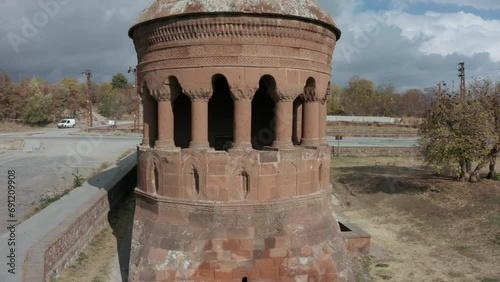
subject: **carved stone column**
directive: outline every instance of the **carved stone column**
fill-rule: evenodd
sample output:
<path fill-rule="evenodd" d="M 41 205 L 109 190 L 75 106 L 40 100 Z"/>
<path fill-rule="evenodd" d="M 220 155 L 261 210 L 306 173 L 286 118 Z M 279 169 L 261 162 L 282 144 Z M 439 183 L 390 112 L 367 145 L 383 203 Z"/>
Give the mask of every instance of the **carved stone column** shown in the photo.
<path fill-rule="evenodd" d="M 303 94 L 299 87 L 295 89 L 291 88 L 285 90 L 281 89 L 274 95 L 274 99 L 276 102 L 276 106 L 275 110 L 276 120 L 275 129 L 276 137 L 273 143 L 273 147 L 278 148 L 292 148 L 293 146 L 292 138 L 293 130 L 293 111 L 294 101 L 298 95 Z"/>
<path fill-rule="evenodd" d="M 251 88 L 233 88 L 231 91 L 233 97 L 234 103 L 234 138 L 233 149 L 248 149 L 252 148 L 251 139 L 252 117 L 252 99 L 257 89 L 249 87 Z"/>
<path fill-rule="evenodd" d="M 174 117 L 170 90 L 166 88 L 162 88 L 162 89 L 154 91 L 153 94 L 158 103 L 158 139 L 155 145 L 155 148 L 164 149 L 171 148 L 175 148 L 174 137 Z"/>
<path fill-rule="evenodd" d="M 150 146 L 150 136 L 151 114 L 151 106 L 152 104 L 150 100 L 154 98 L 149 95 L 144 95 L 143 98 L 143 133 L 142 146 Z"/>
<path fill-rule="evenodd" d="M 192 117 L 191 128 L 191 137 L 190 148 L 197 149 L 202 149 L 209 148 L 208 133 L 208 103 L 213 93 L 211 87 L 207 87 L 202 89 L 188 89 L 183 92 L 191 99 L 191 113 Z"/>
<path fill-rule="evenodd" d="M 316 87 L 305 87 L 303 96 L 304 104 L 303 134 L 301 145 L 304 146 L 318 146 L 319 142 L 319 123 L 318 119 L 319 115 L 319 102 L 316 95 Z"/>
<path fill-rule="evenodd" d="M 327 125 L 327 103 L 329 95 L 328 90 L 327 93 L 324 97 L 319 103 L 319 144 L 321 145 L 325 145 L 327 144 L 326 139 L 327 131 L 326 133 Z"/>

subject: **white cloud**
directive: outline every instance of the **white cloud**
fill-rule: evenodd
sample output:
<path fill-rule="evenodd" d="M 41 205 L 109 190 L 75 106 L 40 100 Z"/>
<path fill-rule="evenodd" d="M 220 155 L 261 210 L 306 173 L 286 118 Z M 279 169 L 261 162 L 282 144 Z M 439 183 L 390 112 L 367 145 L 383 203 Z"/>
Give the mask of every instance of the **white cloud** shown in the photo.
<path fill-rule="evenodd" d="M 400 12 L 387 12 L 388 25 L 396 27 L 400 29 L 403 38 L 410 41 L 418 46 L 418 50 L 425 55 L 436 54 L 444 56 L 456 53 L 467 56 L 472 56 L 476 54 L 487 53 L 494 62 L 500 62 L 500 27 L 500 20 L 486 20 L 476 15 L 462 12 L 454 13 L 442 13 L 428 12 L 422 15 L 416 15 Z"/>
<path fill-rule="evenodd" d="M 455 0 L 393 0 L 390 2 L 397 3 L 405 4 L 416 3 L 430 3 L 446 5 L 453 5 L 461 7 L 471 7 L 482 10 L 493 10 L 500 9 L 500 1 L 496 0 L 459 0 L 461 1 Z"/>

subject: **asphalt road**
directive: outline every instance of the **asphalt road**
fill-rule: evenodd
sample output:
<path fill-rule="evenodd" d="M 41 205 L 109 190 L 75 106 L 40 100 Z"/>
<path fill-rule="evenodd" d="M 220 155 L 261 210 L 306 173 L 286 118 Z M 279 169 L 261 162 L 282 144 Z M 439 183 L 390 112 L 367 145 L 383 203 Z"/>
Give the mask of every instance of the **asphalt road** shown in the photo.
<path fill-rule="evenodd" d="M 74 173 L 87 177 L 104 163 L 113 164 L 125 152 L 136 147 L 140 142 L 140 138 L 134 137 L 92 136 L 70 136 L 79 129 L 46 129 L 34 131 L 17 133 L 0 133 L 0 142 L 6 142 L 13 139 L 23 139 L 25 144 L 21 151 L 14 151 L 0 150 L 0 183 L 2 183 L 0 193 L 0 222 L 7 222 L 7 189 L 3 188 L 7 182 L 7 174 L 9 170 L 14 170 L 16 174 L 16 186 L 17 218 L 22 219 L 32 203 L 36 203 L 44 196 L 52 195 L 73 186 Z M 0 234 L 5 232 L 1 230 Z"/>

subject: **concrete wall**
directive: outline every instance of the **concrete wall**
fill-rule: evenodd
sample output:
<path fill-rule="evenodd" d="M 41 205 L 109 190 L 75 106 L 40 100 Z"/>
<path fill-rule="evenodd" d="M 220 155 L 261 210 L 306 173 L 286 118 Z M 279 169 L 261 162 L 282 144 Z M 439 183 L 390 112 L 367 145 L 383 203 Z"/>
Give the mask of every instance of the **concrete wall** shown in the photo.
<path fill-rule="evenodd" d="M 362 116 L 328 116 L 326 121 L 333 122 L 360 122 L 367 123 L 371 122 L 384 123 L 396 123 L 401 121 L 402 120 L 398 118 L 384 117 Z"/>
<path fill-rule="evenodd" d="M 136 154 L 133 154 L 90 180 L 80 187 L 74 190 L 84 190 L 94 194 L 90 199 L 82 203 L 74 203 L 74 212 L 52 230 L 42 239 L 33 245 L 28 252 L 24 267 L 23 281 L 51 281 L 62 270 L 70 265 L 78 256 L 83 248 L 89 243 L 91 239 L 103 229 L 107 221 L 109 211 L 115 207 L 124 196 L 136 187 L 137 177 Z M 50 212 L 50 207 L 40 213 Z M 61 201 L 71 199 L 64 197 Z"/>

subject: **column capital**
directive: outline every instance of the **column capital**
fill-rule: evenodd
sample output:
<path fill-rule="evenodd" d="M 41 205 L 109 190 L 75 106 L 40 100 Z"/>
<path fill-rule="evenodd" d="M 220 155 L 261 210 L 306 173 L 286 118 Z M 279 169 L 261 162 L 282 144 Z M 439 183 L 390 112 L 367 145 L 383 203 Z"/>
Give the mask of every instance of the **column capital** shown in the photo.
<path fill-rule="evenodd" d="M 231 89 L 231 94 L 234 101 L 237 101 L 252 100 L 255 94 L 255 93 L 258 89 L 259 88 L 247 87 L 234 87 L 232 88 Z"/>
<path fill-rule="evenodd" d="M 330 95 L 330 84 L 327 85 L 329 86 L 327 86 L 325 95 L 322 97 L 321 97 L 320 101 L 321 105 L 325 105 L 328 100 L 328 99 Z"/>
<path fill-rule="evenodd" d="M 183 89 L 183 93 L 191 99 L 191 101 L 209 101 L 213 94 L 213 90 L 211 89 L 197 88 L 192 88 L 188 89 Z"/>
<path fill-rule="evenodd" d="M 304 90 L 305 89 L 301 86 L 288 86 L 284 87 L 281 87 L 272 95 L 274 100 L 277 102 L 292 102 L 298 97 L 303 94 Z"/>
<path fill-rule="evenodd" d="M 171 101 L 172 99 L 172 94 L 169 87 L 168 86 L 164 86 L 164 87 L 157 89 L 152 90 L 151 92 L 151 96 L 153 96 L 158 102 Z"/>
<path fill-rule="evenodd" d="M 305 103 L 311 103 L 318 102 L 319 100 L 316 94 L 316 87 L 312 86 L 308 86 L 304 88 L 304 91 L 301 97 Z"/>

